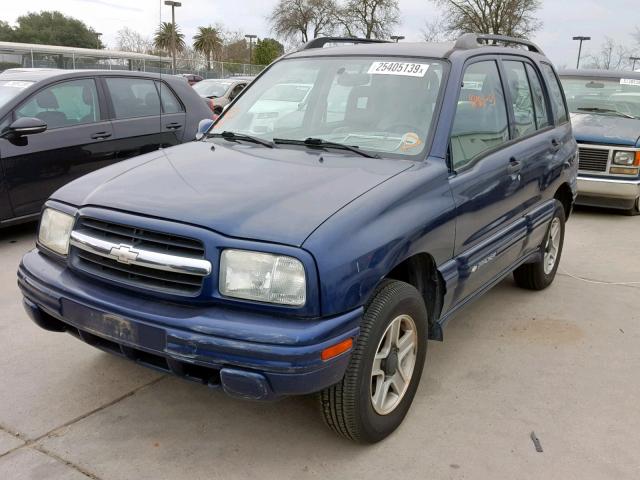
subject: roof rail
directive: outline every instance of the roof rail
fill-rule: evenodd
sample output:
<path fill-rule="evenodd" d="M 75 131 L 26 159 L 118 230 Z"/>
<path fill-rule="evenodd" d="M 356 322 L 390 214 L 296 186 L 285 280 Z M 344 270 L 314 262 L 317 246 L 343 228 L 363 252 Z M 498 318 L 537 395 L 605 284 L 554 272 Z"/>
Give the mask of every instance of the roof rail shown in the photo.
<path fill-rule="evenodd" d="M 477 48 L 481 46 L 483 42 L 487 45 L 491 44 L 488 42 L 525 46 L 529 51 L 541 54 L 543 54 L 542 50 L 534 43 L 528 40 L 524 39 L 500 35 L 467 33 L 458 38 L 455 44 L 455 48 L 466 49 Z"/>
<path fill-rule="evenodd" d="M 323 48 L 326 44 L 331 43 L 360 44 L 361 43 L 391 43 L 387 40 L 373 39 L 360 38 L 352 37 L 319 37 L 313 39 L 302 46 L 299 50 L 304 50 L 318 48 Z"/>

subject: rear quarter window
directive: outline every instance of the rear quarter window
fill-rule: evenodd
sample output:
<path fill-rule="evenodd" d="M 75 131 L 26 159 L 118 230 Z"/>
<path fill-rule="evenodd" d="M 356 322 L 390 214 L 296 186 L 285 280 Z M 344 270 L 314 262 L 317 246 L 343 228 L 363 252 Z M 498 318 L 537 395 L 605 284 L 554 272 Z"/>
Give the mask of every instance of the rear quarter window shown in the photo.
<path fill-rule="evenodd" d="M 557 123 L 564 123 L 568 121 L 568 115 L 561 86 L 555 73 L 551 65 L 542 62 L 541 66 L 543 75 L 549 88 L 550 98 L 554 108 L 554 117 Z"/>

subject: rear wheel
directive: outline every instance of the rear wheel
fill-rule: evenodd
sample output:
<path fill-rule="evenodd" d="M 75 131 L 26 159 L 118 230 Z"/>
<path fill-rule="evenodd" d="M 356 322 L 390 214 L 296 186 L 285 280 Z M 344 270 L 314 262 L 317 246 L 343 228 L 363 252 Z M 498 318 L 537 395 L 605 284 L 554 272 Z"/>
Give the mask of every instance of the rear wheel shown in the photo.
<path fill-rule="evenodd" d="M 420 293 L 410 284 L 388 279 L 382 283 L 365 309 L 359 337 L 343 380 L 320 393 L 320 408 L 326 424 L 341 436 L 364 443 L 372 443 L 383 439 L 395 430 L 403 420 L 411 404 L 419 383 L 424 364 L 427 344 L 427 311 Z"/>
<path fill-rule="evenodd" d="M 560 202 L 556 200 L 556 205 L 554 215 L 550 223 L 541 247 L 542 251 L 542 257 L 538 262 L 522 265 L 514 271 L 514 278 L 517 285 L 523 288 L 534 290 L 541 290 L 549 286 L 554 280 L 559 264 L 563 246 L 565 227 L 565 217 L 564 208 Z"/>

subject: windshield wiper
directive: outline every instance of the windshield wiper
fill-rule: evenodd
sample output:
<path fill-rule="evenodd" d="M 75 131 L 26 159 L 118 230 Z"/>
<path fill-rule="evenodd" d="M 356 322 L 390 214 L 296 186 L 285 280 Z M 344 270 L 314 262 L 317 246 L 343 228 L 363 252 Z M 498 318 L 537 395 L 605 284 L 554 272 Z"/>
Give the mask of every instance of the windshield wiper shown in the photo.
<path fill-rule="evenodd" d="M 627 118 L 635 119 L 636 117 L 632 115 L 628 114 L 612 109 L 603 108 L 595 107 L 580 107 L 576 109 L 578 110 L 587 112 L 600 113 L 607 113 L 617 115 L 622 117 Z"/>
<path fill-rule="evenodd" d="M 262 145 L 269 148 L 274 148 L 274 143 L 257 137 L 241 133 L 237 133 L 230 131 L 224 131 L 220 133 L 211 133 L 207 135 L 207 138 L 223 138 L 229 141 L 246 141 Z"/>
<path fill-rule="evenodd" d="M 302 140 L 276 138 L 272 139 L 275 144 L 281 144 L 302 145 L 314 148 L 332 148 L 346 150 L 368 158 L 381 158 L 377 155 L 368 153 L 363 151 L 357 146 L 352 146 L 340 143 L 328 141 L 318 138 L 310 138 L 312 137 Z"/>

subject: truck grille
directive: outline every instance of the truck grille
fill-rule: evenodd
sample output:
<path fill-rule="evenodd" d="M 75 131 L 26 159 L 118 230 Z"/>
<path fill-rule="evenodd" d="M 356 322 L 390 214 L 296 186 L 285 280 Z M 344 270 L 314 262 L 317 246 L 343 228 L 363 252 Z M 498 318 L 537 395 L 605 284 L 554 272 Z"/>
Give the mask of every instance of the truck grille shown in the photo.
<path fill-rule="evenodd" d="M 124 262 L 110 255 L 108 250 L 99 252 L 74 241 L 72 233 L 72 265 L 77 269 L 98 277 L 122 284 L 164 293 L 183 296 L 195 296 L 201 292 L 205 275 L 187 269 L 178 271 L 170 269 L 163 265 L 143 265 Z M 80 218 L 74 229 L 74 233 L 84 235 L 94 241 L 104 241 L 110 244 L 130 247 L 135 250 L 170 255 L 174 258 L 187 260 L 204 259 L 205 253 L 204 245 L 198 240 L 112 223 L 90 218 Z"/>
<path fill-rule="evenodd" d="M 607 149 L 600 149 L 580 147 L 579 150 L 579 169 L 582 170 L 600 172 L 606 172 L 610 151 Z"/>

